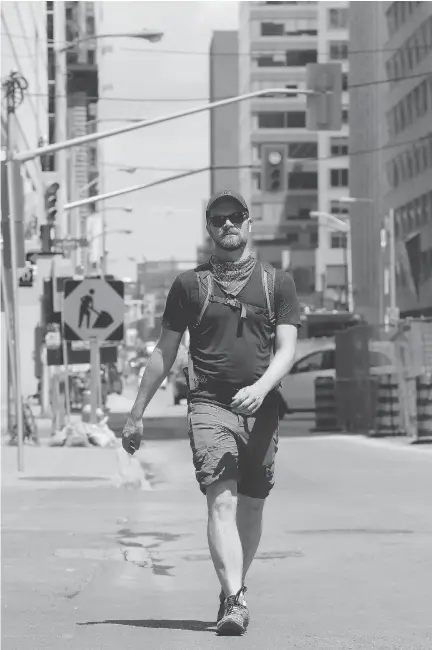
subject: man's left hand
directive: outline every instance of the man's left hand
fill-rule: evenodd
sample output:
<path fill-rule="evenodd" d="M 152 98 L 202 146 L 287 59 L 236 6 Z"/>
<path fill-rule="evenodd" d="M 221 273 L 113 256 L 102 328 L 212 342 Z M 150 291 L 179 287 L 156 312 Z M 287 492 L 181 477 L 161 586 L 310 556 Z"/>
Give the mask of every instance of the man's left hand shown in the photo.
<path fill-rule="evenodd" d="M 260 408 L 267 393 L 262 387 L 257 384 L 253 384 L 239 390 L 234 397 L 231 403 L 231 408 L 234 413 L 245 415 L 252 415 Z"/>

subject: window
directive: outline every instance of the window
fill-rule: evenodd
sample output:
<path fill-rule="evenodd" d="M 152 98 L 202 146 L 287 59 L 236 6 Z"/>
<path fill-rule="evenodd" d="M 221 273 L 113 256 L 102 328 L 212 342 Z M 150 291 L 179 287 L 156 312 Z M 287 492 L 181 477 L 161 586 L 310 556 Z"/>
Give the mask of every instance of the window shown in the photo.
<path fill-rule="evenodd" d="M 47 17 L 47 36 L 48 42 L 53 42 L 54 40 L 54 21 L 53 14 L 48 12 Z"/>
<path fill-rule="evenodd" d="M 309 63 L 313 63 L 317 62 L 317 50 L 292 50 L 286 52 L 286 66 L 291 67 L 302 67 Z"/>
<path fill-rule="evenodd" d="M 48 88 L 48 111 L 51 115 L 55 113 L 55 84 L 53 83 L 49 83 Z"/>
<path fill-rule="evenodd" d="M 334 41 L 330 43 L 330 49 L 329 53 L 330 59 L 335 60 L 344 60 L 348 58 L 348 42 L 344 41 Z"/>
<path fill-rule="evenodd" d="M 286 237 L 286 240 L 288 244 L 298 243 L 299 239 L 299 233 L 293 232 L 295 233 L 288 233 Z"/>
<path fill-rule="evenodd" d="M 65 18 L 66 16 L 66 21 L 69 21 L 73 19 L 73 11 L 71 7 L 67 7 L 66 9 Z"/>
<path fill-rule="evenodd" d="M 293 158 L 308 158 L 317 159 L 318 147 L 316 142 L 299 142 L 297 143 L 288 143 L 288 157 L 292 159 Z"/>
<path fill-rule="evenodd" d="M 97 148 L 95 147 L 91 147 L 90 145 L 89 150 L 89 166 L 93 168 L 97 168 Z"/>
<path fill-rule="evenodd" d="M 349 111 L 347 108 L 343 108 L 345 109 L 342 109 L 342 121 L 344 124 L 348 124 L 349 120 Z"/>
<path fill-rule="evenodd" d="M 285 57 L 282 55 L 275 54 L 273 55 L 260 55 L 257 59 L 257 63 L 258 67 L 276 67 L 280 66 L 285 67 L 286 63 Z"/>
<path fill-rule="evenodd" d="M 348 187 L 348 169 L 330 169 L 330 183 L 332 187 Z"/>
<path fill-rule="evenodd" d="M 342 264 L 337 265 L 326 265 L 326 287 L 331 288 L 338 289 L 346 287 L 347 273 L 346 265 Z"/>
<path fill-rule="evenodd" d="M 284 116 L 284 112 L 266 112 L 264 113 L 258 113 L 258 128 L 284 128 L 285 123 Z"/>
<path fill-rule="evenodd" d="M 94 35 L 95 33 L 95 21 L 94 16 L 87 16 L 86 21 L 86 30 L 88 35 Z"/>
<path fill-rule="evenodd" d="M 328 10 L 328 24 L 329 28 L 335 29 L 346 28 L 348 25 L 348 8 L 333 8 Z"/>
<path fill-rule="evenodd" d="M 335 215 L 349 215 L 349 208 L 345 205 L 338 201 L 331 201 L 330 206 L 330 212 Z"/>
<path fill-rule="evenodd" d="M 349 89 L 348 78 L 348 74 L 346 73 L 342 73 L 342 91 L 346 91 Z"/>
<path fill-rule="evenodd" d="M 330 233 L 330 247 L 333 249 L 346 249 L 347 247 L 347 234 L 345 233 L 334 232 Z"/>
<path fill-rule="evenodd" d="M 306 125 L 306 113 L 301 111 L 296 111 L 292 112 L 286 112 L 286 124 L 287 128 L 304 128 Z"/>
<path fill-rule="evenodd" d="M 318 245 L 318 231 L 315 231 L 310 233 L 310 245 L 312 248 L 316 248 Z"/>
<path fill-rule="evenodd" d="M 261 30 L 261 36 L 283 36 L 285 32 L 285 26 L 283 23 L 265 22 L 260 24 Z"/>
<path fill-rule="evenodd" d="M 319 351 L 308 355 L 295 363 L 291 371 L 291 375 L 292 373 L 296 374 L 308 372 L 315 372 L 330 368 L 325 368 L 325 351 Z"/>
<path fill-rule="evenodd" d="M 332 137 L 330 144 L 330 152 L 332 156 L 344 156 L 348 155 L 348 138 Z"/>
<path fill-rule="evenodd" d="M 371 367 L 386 366 L 391 366 L 392 362 L 385 354 L 380 352 L 369 350 L 369 363 Z"/>
<path fill-rule="evenodd" d="M 88 50 L 87 53 L 87 63 L 90 65 L 94 65 L 95 63 L 95 51 L 93 50 Z"/>
<path fill-rule="evenodd" d="M 55 143 L 56 129 L 55 116 L 51 114 L 48 118 L 48 122 L 49 132 L 48 136 L 49 138 L 49 144 L 51 144 Z"/>
<path fill-rule="evenodd" d="M 318 176 L 317 172 L 292 172 L 288 174 L 288 188 L 293 190 L 298 189 L 317 189 L 318 185 Z"/>

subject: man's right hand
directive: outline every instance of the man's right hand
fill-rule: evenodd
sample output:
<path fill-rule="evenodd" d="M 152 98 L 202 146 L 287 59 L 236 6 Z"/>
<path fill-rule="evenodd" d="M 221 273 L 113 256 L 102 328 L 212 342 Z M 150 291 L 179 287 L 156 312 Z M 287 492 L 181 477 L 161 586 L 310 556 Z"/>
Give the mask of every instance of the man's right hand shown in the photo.
<path fill-rule="evenodd" d="M 129 416 L 122 433 L 122 445 L 126 452 L 132 455 L 139 450 L 142 438 L 143 432 L 143 426 L 142 419 L 136 420 Z"/>

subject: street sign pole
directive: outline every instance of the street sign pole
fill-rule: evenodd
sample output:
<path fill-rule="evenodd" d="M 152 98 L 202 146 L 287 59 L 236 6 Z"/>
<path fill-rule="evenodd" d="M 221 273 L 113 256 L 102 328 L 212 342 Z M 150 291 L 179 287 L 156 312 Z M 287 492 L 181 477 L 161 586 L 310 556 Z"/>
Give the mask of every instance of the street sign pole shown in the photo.
<path fill-rule="evenodd" d="M 13 160 L 15 145 L 15 128 L 16 124 L 14 98 L 13 94 L 8 96 L 8 117 L 7 124 L 8 128 L 7 145 L 7 172 L 9 203 L 9 221 L 11 257 L 11 284 L 12 320 L 11 335 L 13 339 L 13 351 L 12 364 L 15 370 L 13 374 L 15 382 L 14 388 L 15 402 L 15 413 L 17 432 L 18 472 L 24 472 L 23 425 L 23 411 L 20 357 L 19 319 L 18 300 L 18 267 L 17 242 L 15 222 L 17 218 L 17 199 L 15 183 L 15 170 L 17 163 Z"/>
<path fill-rule="evenodd" d="M 100 369 L 98 366 L 99 347 L 97 338 L 92 337 L 90 340 L 90 353 L 91 375 L 91 423 L 96 424 L 97 419 L 96 415 L 96 411 L 98 407 L 98 389 Z"/>
<path fill-rule="evenodd" d="M 65 338 L 64 331 L 64 324 L 62 318 L 61 329 L 62 333 L 63 363 L 65 370 L 65 395 L 66 403 L 65 407 L 66 413 L 66 423 L 69 424 L 70 422 L 71 408 L 70 396 L 69 383 L 69 372 L 68 355 L 67 342 Z"/>

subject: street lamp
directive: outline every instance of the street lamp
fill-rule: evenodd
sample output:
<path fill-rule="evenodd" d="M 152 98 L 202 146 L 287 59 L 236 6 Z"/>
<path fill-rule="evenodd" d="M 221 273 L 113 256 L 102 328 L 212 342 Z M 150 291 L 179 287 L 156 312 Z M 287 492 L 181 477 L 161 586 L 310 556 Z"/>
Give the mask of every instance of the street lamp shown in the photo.
<path fill-rule="evenodd" d="M 61 53 L 74 48 L 75 46 L 84 42 L 92 41 L 104 38 L 135 38 L 149 41 L 150 42 L 159 42 L 163 37 L 164 33 L 159 31 L 145 30 L 145 29 L 139 32 L 126 32 L 102 34 L 87 35 L 76 39 L 58 48 L 56 48 L 58 53 Z"/>

